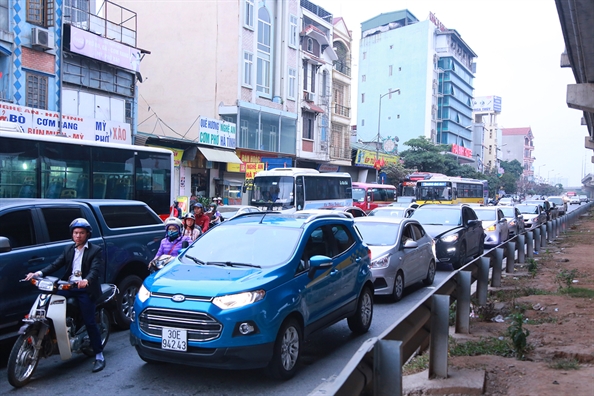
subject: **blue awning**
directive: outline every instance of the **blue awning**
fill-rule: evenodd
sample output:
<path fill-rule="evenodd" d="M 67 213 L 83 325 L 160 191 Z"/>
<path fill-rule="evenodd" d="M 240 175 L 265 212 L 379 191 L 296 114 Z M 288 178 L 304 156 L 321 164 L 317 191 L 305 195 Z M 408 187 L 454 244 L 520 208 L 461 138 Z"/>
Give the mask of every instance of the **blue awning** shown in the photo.
<path fill-rule="evenodd" d="M 6 56 L 8 56 L 12 55 L 12 51 L 2 45 L 0 45 L 0 54 L 2 54 Z"/>

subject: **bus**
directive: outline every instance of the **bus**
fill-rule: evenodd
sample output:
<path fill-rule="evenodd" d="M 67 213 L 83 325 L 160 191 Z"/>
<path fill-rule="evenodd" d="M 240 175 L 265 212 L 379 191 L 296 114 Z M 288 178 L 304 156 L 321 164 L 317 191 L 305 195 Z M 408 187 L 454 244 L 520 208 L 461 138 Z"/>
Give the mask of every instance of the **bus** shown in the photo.
<path fill-rule="evenodd" d="M 353 205 L 351 176 L 347 173 L 338 172 L 322 173 L 314 169 L 300 168 L 276 168 L 271 170 L 258 172 L 254 177 L 252 188 L 249 192 L 249 204 L 264 210 L 272 210 L 290 213 L 306 209 L 315 209 L 348 206 Z"/>
<path fill-rule="evenodd" d="M 7 130 L 7 128 L 0 128 L 0 198 L 121 199 L 145 201 L 162 219 L 168 217 L 171 203 L 173 202 L 173 152 L 165 149 L 81 140 L 58 136 L 42 136 Z"/>
<path fill-rule="evenodd" d="M 446 175 L 437 173 L 425 172 L 415 172 L 408 175 L 399 183 L 398 192 L 398 196 L 409 197 L 416 197 L 416 193 L 417 181 L 430 179 L 434 177 L 447 177 Z"/>
<path fill-rule="evenodd" d="M 377 184 L 353 182 L 352 187 L 353 205 L 360 208 L 367 213 L 378 207 L 387 206 L 396 200 L 397 194 L 397 190 L 395 186 L 386 184 Z"/>
<path fill-rule="evenodd" d="M 459 204 L 463 203 L 472 204 L 485 204 L 484 191 L 488 187 L 486 181 L 480 180 L 456 177 L 446 177 L 444 178 L 432 178 L 428 180 L 421 180 L 417 182 L 417 189 L 416 202 L 419 204 L 429 203 L 440 204 Z"/>

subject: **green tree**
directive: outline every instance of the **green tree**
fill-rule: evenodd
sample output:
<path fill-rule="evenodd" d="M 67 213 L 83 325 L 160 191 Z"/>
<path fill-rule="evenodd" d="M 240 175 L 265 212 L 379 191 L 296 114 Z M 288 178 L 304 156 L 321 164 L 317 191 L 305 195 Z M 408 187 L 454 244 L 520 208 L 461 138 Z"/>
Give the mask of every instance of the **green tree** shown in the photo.
<path fill-rule="evenodd" d="M 385 166 L 383 170 L 386 174 L 387 179 L 388 183 L 396 186 L 410 174 L 415 172 L 415 169 L 411 169 L 405 168 L 403 163 L 400 162 L 396 163 L 390 163 Z"/>
<path fill-rule="evenodd" d="M 446 165 L 446 159 L 442 152 L 449 151 L 449 145 L 435 145 L 428 138 L 421 136 L 418 138 L 413 138 L 404 143 L 410 148 L 400 154 L 404 162 L 404 167 L 422 172 L 444 173 L 445 174 L 448 169 Z"/>
<path fill-rule="evenodd" d="M 501 168 L 503 168 L 505 172 L 505 174 L 512 174 L 517 182 L 520 178 L 523 173 L 523 169 L 522 165 L 519 161 L 515 160 L 511 160 L 513 161 L 501 161 Z"/>

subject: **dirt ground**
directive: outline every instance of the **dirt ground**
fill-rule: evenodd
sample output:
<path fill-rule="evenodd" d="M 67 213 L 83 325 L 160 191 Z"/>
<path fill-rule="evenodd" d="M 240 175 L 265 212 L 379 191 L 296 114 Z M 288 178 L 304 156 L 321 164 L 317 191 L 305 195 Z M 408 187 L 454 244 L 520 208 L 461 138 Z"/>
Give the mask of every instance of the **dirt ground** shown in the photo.
<path fill-rule="evenodd" d="M 526 319 L 523 327 L 531 333 L 527 336 L 528 351 L 523 360 L 492 355 L 466 356 L 451 356 L 448 361 L 451 367 L 482 369 L 486 371 L 486 395 L 594 395 L 594 300 L 591 293 L 578 297 L 559 292 L 559 286 L 594 290 L 594 211 L 590 211 L 573 224 L 566 234 L 562 234 L 535 256 L 536 269 L 530 272 L 527 265 L 516 264 L 514 274 L 505 274 L 502 280 L 502 288 L 490 288 L 489 307 L 482 319 L 476 318 L 471 319 L 471 335 L 453 335 L 455 343 L 488 338 L 509 339 L 506 333 L 511 323 L 510 314 L 521 311 Z M 499 314 L 505 321 L 501 323 L 483 318 Z"/>

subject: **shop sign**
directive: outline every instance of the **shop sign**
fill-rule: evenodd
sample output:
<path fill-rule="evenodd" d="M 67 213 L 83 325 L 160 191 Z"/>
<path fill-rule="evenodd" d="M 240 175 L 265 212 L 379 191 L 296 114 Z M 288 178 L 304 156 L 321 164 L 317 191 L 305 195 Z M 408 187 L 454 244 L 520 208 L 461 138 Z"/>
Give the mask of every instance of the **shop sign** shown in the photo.
<path fill-rule="evenodd" d="M 262 158 L 260 155 L 254 154 L 247 152 L 237 150 L 236 154 L 243 164 L 227 163 L 227 172 L 238 172 L 245 173 L 246 169 L 245 164 L 248 163 L 258 163 L 262 162 Z"/>
<path fill-rule="evenodd" d="M 452 147 L 451 152 L 460 156 L 466 157 L 468 158 L 472 158 L 472 150 L 452 143 Z"/>
<path fill-rule="evenodd" d="M 70 25 L 70 51 L 76 53 L 120 67 L 139 73 L 139 67 L 141 59 L 141 50 L 120 43 L 74 27 Z"/>
<path fill-rule="evenodd" d="M 35 135 L 66 137 L 77 140 L 94 141 L 98 143 L 113 143 L 132 144 L 130 124 L 108 120 L 99 120 L 88 117 L 67 115 L 52 111 L 33 108 L 0 102 L 0 121 L 12 123 L 24 133 Z"/>
<path fill-rule="evenodd" d="M 236 148 L 236 124 L 224 121 L 204 117 L 200 117 L 199 122 L 199 135 L 197 143 L 221 148 L 234 149 Z"/>
<path fill-rule="evenodd" d="M 382 153 L 378 153 L 374 151 L 358 149 L 355 161 L 355 166 L 371 168 L 374 168 L 374 166 L 378 160 L 383 160 L 384 165 L 395 164 L 399 164 L 399 157 L 397 156 Z"/>
<path fill-rule="evenodd" d="M 336 165 L 326 164 L 321 164 L 318 169 L 320 173 L 321 172 L 337 172 L 340 170 L 340 166 Z"/>

